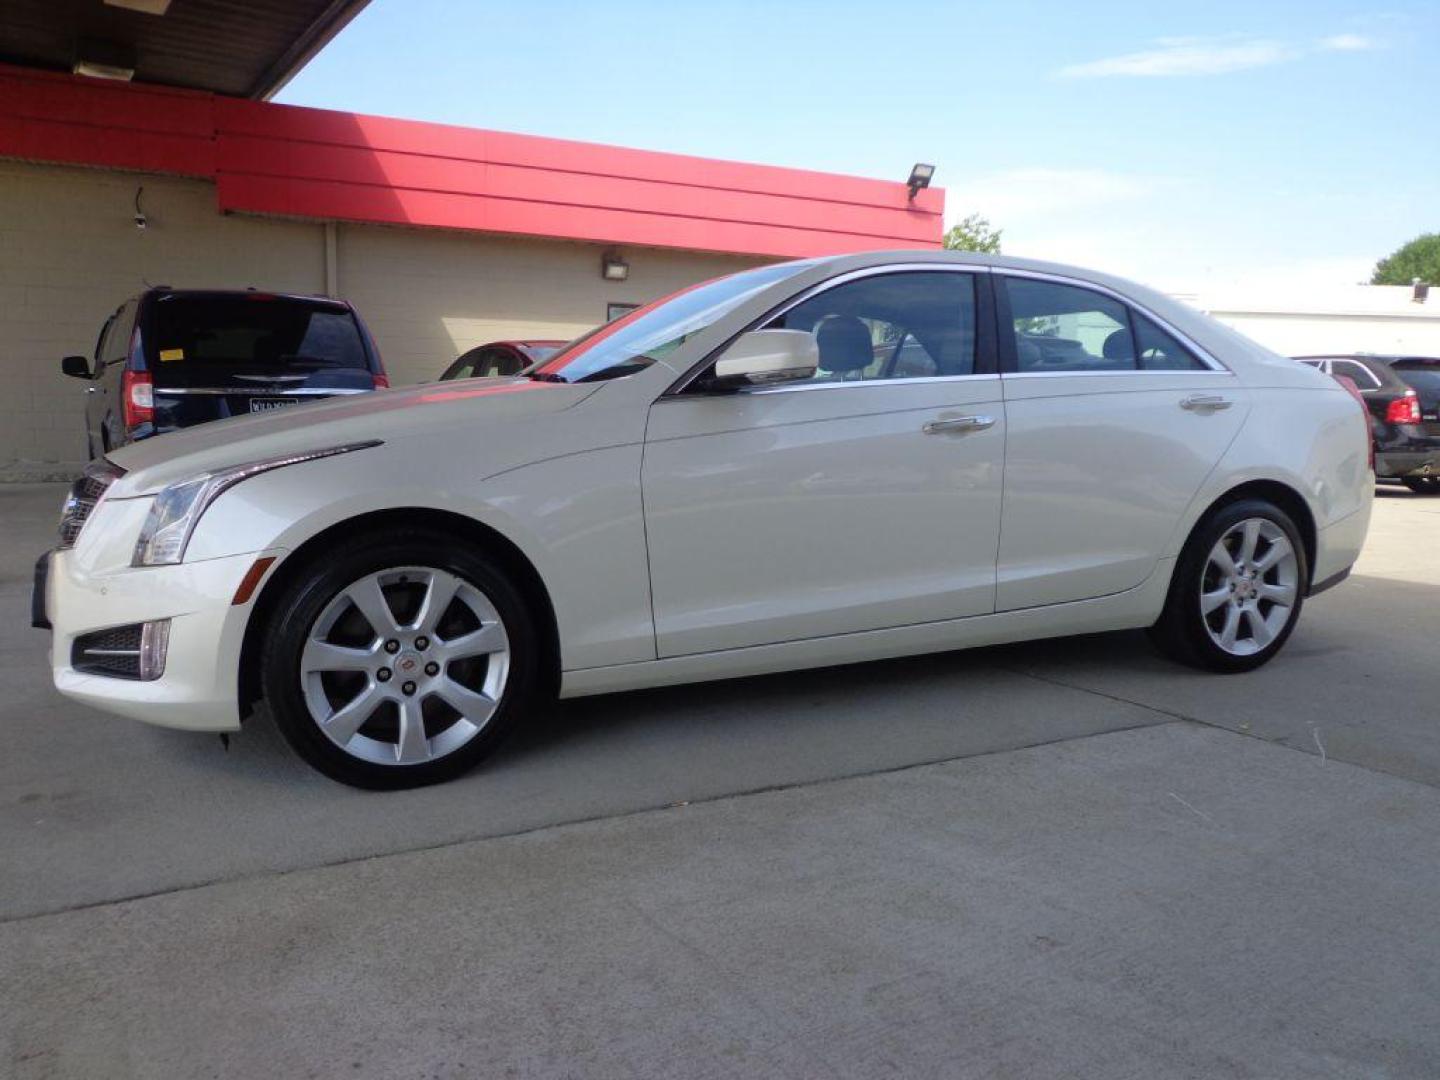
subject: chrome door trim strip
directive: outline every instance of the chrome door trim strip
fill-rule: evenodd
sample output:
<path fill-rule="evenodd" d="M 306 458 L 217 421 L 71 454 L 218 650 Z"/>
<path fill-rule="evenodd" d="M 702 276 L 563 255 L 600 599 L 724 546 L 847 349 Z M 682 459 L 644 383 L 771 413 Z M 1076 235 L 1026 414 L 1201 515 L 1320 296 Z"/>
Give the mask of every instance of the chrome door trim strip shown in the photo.
<path fill-rule="evenodd" d="M 1180 369 L 1143 369 L 1139 370 L 1088 370 L 1044 371 L 1010 372 L 1003 373 L 1003 378 L 1008 379 L 1050 378 L 1065 377 L 1103 377 L 1168 376 L 1185 378 L 1200 376 L 1234 377 L 1233 371 L 1208 369 L 1199 371 Z"/>
<path fill-rule="evenodd" d="M 267 390 L 257 387 L 236 387 L 230 388 L 208 387 L 184 387 L 168 388 L 154 387 L 153 393 L 160 396 L 169 395 L 200 395 L 223 396 L 239 395 L 273 397 L 294 396 L 330 396 L 369 393 L 374 391 L 369 389 L 359 388 L 298 388 L 274 390 Z"/>
<path fill-rule="evenodd" d="M 1085 279 L 1047 272 L 997 267 L 993 271 L 998 275 L 1048 281 L 1088 289 L 1102 294 L 1140 312 L 1188 348 L 1215 373 L 1234 375 L 1232 371 L 1198 343 L 1140 302 L 1104 285 Z M 1134 371 L 1113 372 L 1109 371 L 1052 373 L 1043 372 L 1003 373 L 1007 377 L 1056 374 L 1087 375 L 1127 374 L 1162 374 L 1181 375 L 1198 373 L 1182 371 L 1149 371 L 1138 369 Z"/>
<path fill-rule="evenodd" d="M 872 379 L 815 383 L 798 383 L 794 385 L 782 385 L 771 387 L 741 388 L 733 392 L 734 396 L 756 396 L 770 394 L 789 393 L 864 387 L 899 387 L 920 384 L 937 384 L 967 381 L 990 380 L 998 382 L 1001 376 L 996 372 L 964 375 L 882 379 Z"/>

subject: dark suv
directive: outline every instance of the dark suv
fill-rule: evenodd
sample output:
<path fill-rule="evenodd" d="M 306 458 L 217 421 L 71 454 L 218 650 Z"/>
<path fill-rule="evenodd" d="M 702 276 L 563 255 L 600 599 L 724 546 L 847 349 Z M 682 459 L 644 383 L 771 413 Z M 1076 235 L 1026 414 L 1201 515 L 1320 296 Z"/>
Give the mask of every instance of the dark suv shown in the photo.
<path fill-rule="evenodd" d="M 1425 494 L 1440 494 L 1440 358 L 1393 355 L 1348 354 L 1329 356 L 1307 356 L 1294 358 L 1335 376 L 1344 376 L 1354 381 L 1370 410 L 1377 477 L 1396 477 L 1413 491 Z"/>
<path fill-rule="evenodd" d="M 333 395 L 361 393 L 388 386 L 377 348 L 357 313 L 346 301 L 249 291 L 196 291 L 154 287 L 125 302 L 105 323 L 97 343 L 93 364 L 82 355 L 63 358 L 63 373 L 90 381 L 86 411 L 87 443 L 91 457 L 128 442 L 217 419 L 287 407 Z"/>

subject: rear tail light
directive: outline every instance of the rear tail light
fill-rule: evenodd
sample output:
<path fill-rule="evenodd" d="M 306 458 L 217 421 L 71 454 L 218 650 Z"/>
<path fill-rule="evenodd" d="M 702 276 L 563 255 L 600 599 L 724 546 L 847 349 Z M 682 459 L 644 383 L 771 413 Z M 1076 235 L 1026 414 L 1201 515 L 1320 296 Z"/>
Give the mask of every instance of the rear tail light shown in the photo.
<path fill-rule="evenodd" d="M 1373 434 L 1371 430 L 1371 416 L 1368 405 L 1353 379 L 1344 375 L 1331 376 L 1351 395 L 1360 408 L 1365 430 L 1365 436 L 1368 454 L 1368 465 L 1371 472 L 1375 472 L 1375 446 Z"/>
<path fill-rule="evenodd" d="M 1386 422 L 1392 424 L 1419 424 L 1421 420 L 1421 412 L 1416 391 L 1408 390 L 1404 397 L 1392 401 L 1388 405 L 1385 418 Z"/>
<path fill-rule="evenodd" d="M 377 373 L 373 375 L 373 384 L 375 389 L 385 389 L 391 387 L 388 378 L 384 373 Z"/>
<path fill-rule="evenodd" d="M 130 430 L 146 423 L 154 423 L 154 402 L 153 381 L 150 373 L 127 370 L 122 375 L 122 415 L 125 426 Z"/>

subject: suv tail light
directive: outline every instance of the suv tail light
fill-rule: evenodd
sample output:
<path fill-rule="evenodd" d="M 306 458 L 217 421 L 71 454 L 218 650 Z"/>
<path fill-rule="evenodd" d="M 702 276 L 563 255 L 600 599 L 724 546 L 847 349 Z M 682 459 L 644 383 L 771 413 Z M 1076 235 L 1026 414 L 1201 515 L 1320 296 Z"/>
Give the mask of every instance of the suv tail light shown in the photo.
<path fill-rule="evenodd" d="M 122 396 L 122 415 L 125 426 L 129 429 L 154 421 L 154 397 L 152 376 L 147 372 L 138 372 L 126 369 L 122 376 L 121 392 Z"/>
<path fill-rule="evenodd" d="M 1416 391 L 1412 389 L 1407 391 L 1404 397 L 1392 401 L 1388 405 L 1385 418 L 1386 422 L 1392 424 L 1419 424 L 1421 420 L 1421 412 Z"/>
<path fill-rule="evenodd" d="M 1344 375 L 1331 375 L 1352 397 L 1360 407 L 1364 424 L 1368 455 L 1368 465 L 1371 472 L 1375 472 L 1375 445 L 1373 433 L 1371 429 L 1371 416 L 1368 404 L 1359 390 L 1358 386 L 1352 378 Z"/>
<path fill-rule="evenodd" d="M 373 375 L 373 384 L 375 389 L 385 389 L 391 387 L 387 375 L 383 373 L 377 373 Z"/>

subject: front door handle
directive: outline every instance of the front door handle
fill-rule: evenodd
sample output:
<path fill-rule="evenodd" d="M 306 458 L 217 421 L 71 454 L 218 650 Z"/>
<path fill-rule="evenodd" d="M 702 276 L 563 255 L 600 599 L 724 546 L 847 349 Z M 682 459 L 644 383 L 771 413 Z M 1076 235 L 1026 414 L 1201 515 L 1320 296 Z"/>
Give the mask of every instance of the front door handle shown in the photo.
<path fill-rule="evenodd" d="M 1200 394 L 1193 394 L 1181 400 L 1180 407 L 1192 411 L 1216 411 L 1229 408 L 1234 403 L 1220 395 Z"/>
<path fill-rule="evenodd" d="M 994 425 L 995 419 L 990 416 L 977 415 L 941 419 L 926 422 L 922 428 L 923 434 L 943 434 L 962 433 L 987 429 Z"/>

